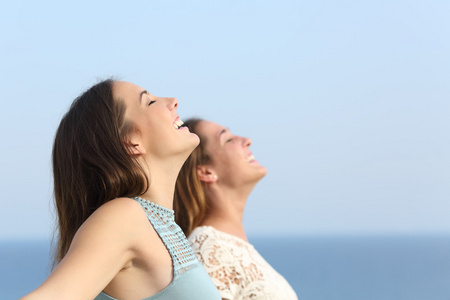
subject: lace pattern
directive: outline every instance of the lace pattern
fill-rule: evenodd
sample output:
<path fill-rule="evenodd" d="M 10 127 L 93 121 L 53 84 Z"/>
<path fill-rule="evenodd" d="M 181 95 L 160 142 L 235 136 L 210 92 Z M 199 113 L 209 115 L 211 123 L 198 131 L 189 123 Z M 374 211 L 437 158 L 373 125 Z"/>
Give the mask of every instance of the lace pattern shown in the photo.
<path fill-rule="evenodd" d="M 189 237 L 194 252 L 209 274 L 219 291 L 223 299 L 242 300 L 297 300 L 297 296 L 287 281 L 267 263 L 251 244 L 243 240 L 233 236 L 216 230 L 212 227 L 205 226 L 196 228 Z"/>
<path fill-rule="evenodd" d="M 174 271 L 174 276 L 185 272 L 200 265 L 193 252 L 189 244 L 189 243 L 180 227 L 175 223 L 174 216 L 174 211 L 148 201 L 139 197 L 133 197 L 144 209 L 148 218 L 168 250 L 172 258 Z"/>

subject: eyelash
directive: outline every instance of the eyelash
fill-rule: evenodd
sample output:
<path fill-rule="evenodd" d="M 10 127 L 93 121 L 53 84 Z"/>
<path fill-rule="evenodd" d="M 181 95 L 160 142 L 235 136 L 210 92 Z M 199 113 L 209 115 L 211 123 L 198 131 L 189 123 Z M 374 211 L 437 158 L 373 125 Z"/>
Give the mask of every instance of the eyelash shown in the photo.
<path fill-rule="evenodd" d="M 151 100 L 148 105 L 149 106 L 157 101 L 155 100 Z"/>
<path fill-rule="evenodd" d="M 229 142 L 233 141 L 234 138 L 231 138 L 226 141 Z"/>

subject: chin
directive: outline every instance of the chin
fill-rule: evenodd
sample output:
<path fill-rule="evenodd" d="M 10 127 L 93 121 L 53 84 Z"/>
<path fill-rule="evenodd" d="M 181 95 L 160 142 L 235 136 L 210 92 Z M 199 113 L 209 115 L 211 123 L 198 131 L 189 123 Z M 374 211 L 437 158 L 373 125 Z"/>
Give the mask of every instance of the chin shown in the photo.
<path fill-rule="evenodd" d="M 199 140 L 197 136 L 197 140 L 194 142 L 189 143 L 185 148 L 181 151 L 185 157 L 185 161 L 189 156 L 196 148 L 199 144 Z"/>
<path fill-rule="evenodd" d="M 200 144 L 200 139 L 196 134 L 192 133 L 190 133 L 189 140 L 190 146 L 191 144 L 193 148 L 192 151 Z M 186 143 L 188 143 L 187 141 Z"/>
<path fill-rule="evenodd" d="M 259 179 L 263 179 L 261 178 L 265 177 L 266 173 L 267 175 L 267 171 L 264 167 L 264 172 L 261 172 L 261 174 L 259 178 Z"/>
<path fill-rule="evenodd" d="M 196 149 L 199 144 L 200 144 L 200 140 L 198 136 L 196 135 L 193 136 L 196 137 L 192 139 L 190 146 L 191 146 L 190 149 L 190 153 L 195 149 Z"/>
<path fill-rule="evenodd" d="M 261 166 L 260 171 L 260 179 L 262 179 L 267 173 L 267 169 L 265 167 Z"/>
<path fill-rule="evenodd" d="M 258 182 L 260 180 L 267 174 L 267 169 L 264 167 L 260 166 L 260 167 L 256 173 L 255 171 L 254 180 Z"/>
<path fill-rule="evenodd" d="M 194 150 L 200 143 L 200 138 L 195 134 L 193 134 L 194 138 L 193 139 L 195 138 L 195 145 Z"/>
<path fill-rule="evenodd" d="M 190 134 L 192 135 L 187 139 L 181 142 L 183 143 L 181 152 L 188 152 L 188 156 L 199 144 L 200 142 L 200 140 L 198 136 L 194 134 Z"/>

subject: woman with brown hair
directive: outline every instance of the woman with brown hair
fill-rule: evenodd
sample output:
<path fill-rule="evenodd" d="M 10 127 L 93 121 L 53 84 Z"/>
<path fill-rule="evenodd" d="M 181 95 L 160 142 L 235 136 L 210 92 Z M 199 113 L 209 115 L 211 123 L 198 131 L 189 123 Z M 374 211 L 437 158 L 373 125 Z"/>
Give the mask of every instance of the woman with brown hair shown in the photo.
<path fill-rule="evenodd" d="M 177 114 L 178 102 L 176 98 L 157 97 L 140 87 L 128 82 L 106 80 L 95 85 L 75 100 L 63 118 L 56 133 L 53 149 L 54 195 L 58 215 L 59 235 L 56 257 L 57 266 L 43 284 L 23 299 L 214 299 L 220 299 L 220 295 L 203 268 L 194 255 L 182 231 L 174 221 L 173 196 L 176 178 L 183 163 L 199 142 L 198 137 L 185 128 L 180 128 L 182 123 Z"/>
<path fill-rule="evenodd" d="M 297 296 L 287 281 L 268 264 L 248 241 L 242 222 L 246 201 L 251 192 L 260 179 L 266 175 L 266 169 L 257 162 L 249 148 L 251 144 L 250 139 L 234 135 L 227 128 L 215 123 L 199 119 L 191 119 L 184 124 L 192 132 L 197 134 L 200 139 L 200 144 L 193 152 L 183 166 L 177 179 L 174 204 L 177 222 L 188 237 L 194 252 L 209 274 L 220 292 L 222 299 L 233 300 L 249 299 L 256 300 L 268 299 L 273 300 L 296 300 Z"/>

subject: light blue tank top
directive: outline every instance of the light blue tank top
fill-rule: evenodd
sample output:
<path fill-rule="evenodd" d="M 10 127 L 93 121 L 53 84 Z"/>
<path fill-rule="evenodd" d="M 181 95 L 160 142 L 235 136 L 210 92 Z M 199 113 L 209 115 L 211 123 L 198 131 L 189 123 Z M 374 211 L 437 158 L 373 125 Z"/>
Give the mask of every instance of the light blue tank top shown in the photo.
<path fill-rule="evenodd" d="M 184 300 L 221 300 L 220 295 L 216 287 L 211 280 L 208 274 L 194 254 L 181 228 L 175 223 L 174 216 L 174 211 L 148 201 L 139 197 L 133 197 L 143 208 L 150 222 L 170 253 L 173 264 L 173 281 L 164 289 L 156 294 L 144 299 L 145 300 L 183 299 Z M 118 300 L 102 292 L 94 300 Z"/>

